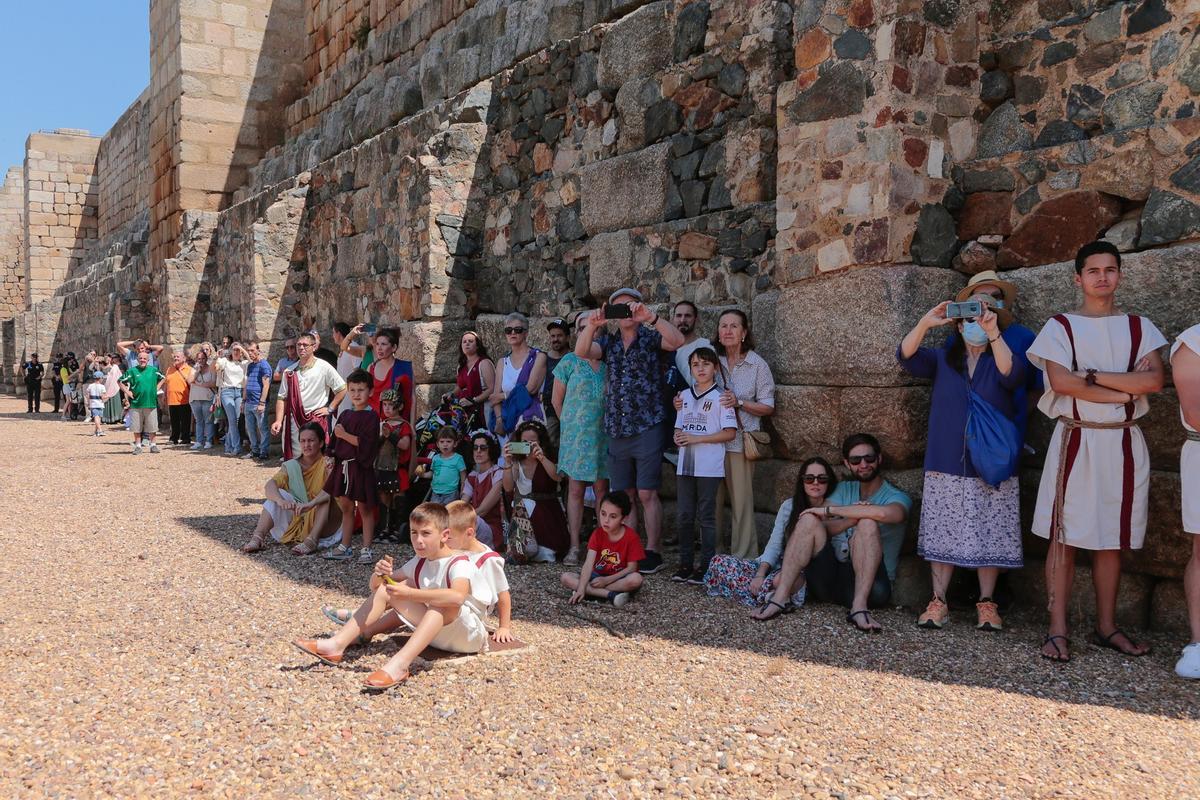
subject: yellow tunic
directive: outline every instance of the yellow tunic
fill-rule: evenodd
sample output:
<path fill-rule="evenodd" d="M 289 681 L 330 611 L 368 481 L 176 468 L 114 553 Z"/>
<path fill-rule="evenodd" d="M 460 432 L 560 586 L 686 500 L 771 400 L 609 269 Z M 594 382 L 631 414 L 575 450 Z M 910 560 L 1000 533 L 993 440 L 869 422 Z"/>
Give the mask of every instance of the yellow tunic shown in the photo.
<path fill-rule="evenodd" d="M 310 510 L 303 514 L 294 516 L 280 540 L 283 544 L 301 543 L 310 533 L 316 510 Z M 302 473 L 307 497 L 311 499 L 319 495 L 327 479 L 327 472 L 325 458 L 317 458 L 315 463 Z M 298 492 L 291 489 L 288 474 L 286 468 L 282 468 L 271 478 L 277 486 L 295 496 Z"/>

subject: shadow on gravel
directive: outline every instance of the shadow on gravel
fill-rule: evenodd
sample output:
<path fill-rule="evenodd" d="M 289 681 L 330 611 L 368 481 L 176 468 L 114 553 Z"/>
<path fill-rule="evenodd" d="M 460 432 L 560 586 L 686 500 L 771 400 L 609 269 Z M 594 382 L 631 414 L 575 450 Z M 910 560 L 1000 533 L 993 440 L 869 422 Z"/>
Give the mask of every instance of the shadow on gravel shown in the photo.
<path fill-rule="evenodd" d="M 882 709 L 889 702 L 877 681 L 891 675 L 927 682 L 931 707 L 961 688 L 1011 693 L 1065 704 L 1102 706 L 1168 718 L 1200 720 L 1196 687 L 1175 677 L 1172 669 L 1182 641 L 1155 633 L 1146 637 L 1156 648 L 1150 656 L 1136 660 L 1087 644 L 1089 630 L 1073 631 L 1073 661 L 1065 665 L 1053 664 L 1037 655 L 1045 621 L 1037 609 L 1018 609 L 1006 616 L 1004 633 L 975 632 L 973 607 L 952 607 L 952 623 L 940 632 L 915 628 L 916 611 L 892 608 L 876 612 L 885 632 L 871 637 L 858 633 L 845 622 L 845 609 L 827 604 L 809 604 L 796 612 L 764 623 L 751 620 L 745 607 L 704 595 L 701 589 L 671 583 L 668 570 L 649 577 L 636 599 L 619 610 L 601 602 L 569 606 L 559 580 L 563 565 L 539 564 L 508 568 L 516 627 L 531 623 L 551 625 L 639 652 L 648 647 L 679 646 L 680 665 L 699 664 L 707 686 L 719 687 L 728 702 L 773 689 L 775 676 L 804 664 L 848 670 L 844 685 L 848 693 L 876 692 Z M 293 556 L 284 546 L 270 545 L 263 553 L 241 556 L 274 569 L 281 577 L 353 599 L 364 596 L 371 569 L 369 565 Z M 247 540 L 258 514 L 178 517 L 185 526 L 235 551 Z M 720 685 L 722 666 L 750 654 L 768 658 L 756 686 Z M 328 635 L 329 627 L 298 614 L 296 635 Z M 378 554 L 391 554 L 399 561 L 412 556 L 408 545 L 386 544 L 375 547 Z M 249 507 L 261 502 L 239 497 L 238 502 Z M 680 691 L 705 690 L 681 684 Z M 580 656 L 580 669 L 586 670 L 586 657 Z"/>

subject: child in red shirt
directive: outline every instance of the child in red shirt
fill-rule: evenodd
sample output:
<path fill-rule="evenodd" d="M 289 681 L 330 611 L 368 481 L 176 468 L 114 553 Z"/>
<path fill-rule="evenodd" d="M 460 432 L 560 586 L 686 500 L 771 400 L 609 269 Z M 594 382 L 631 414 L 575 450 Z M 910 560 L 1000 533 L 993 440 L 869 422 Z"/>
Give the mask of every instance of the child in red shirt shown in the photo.
<path fill-rule="evenodd" d="M 607 494 L 597 508 L 600 525 L 589 538 L 587 555 L 578 574 L 571 572 L 561 574 L 562 584 L 573 591 L 568 601 L 574 605 L 586 596 L 605 599 L 617 607 L 622 607 L 643 584 L 643 579 L 638 570 L 638 562 L 646 557 L 637 533 L 623 523 L 631 510 L 631 501 L 625 492 L 616 492 Z"/>

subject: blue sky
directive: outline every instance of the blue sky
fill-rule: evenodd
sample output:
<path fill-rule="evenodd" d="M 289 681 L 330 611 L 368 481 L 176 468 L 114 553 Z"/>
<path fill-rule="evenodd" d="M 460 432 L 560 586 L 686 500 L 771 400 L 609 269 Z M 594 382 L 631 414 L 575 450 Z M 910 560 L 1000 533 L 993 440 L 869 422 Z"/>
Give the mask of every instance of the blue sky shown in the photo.
<path fill-rule="evenodd" d="M 149 83 L 149 0 L 0 0 L 0 31 L 4 31 L 0 55 L 0 181 L 9 166 L 23 163 L 25 140 L 30 133 L 41 129 L 84 128 L 97 135 L 105 132 Z"/>

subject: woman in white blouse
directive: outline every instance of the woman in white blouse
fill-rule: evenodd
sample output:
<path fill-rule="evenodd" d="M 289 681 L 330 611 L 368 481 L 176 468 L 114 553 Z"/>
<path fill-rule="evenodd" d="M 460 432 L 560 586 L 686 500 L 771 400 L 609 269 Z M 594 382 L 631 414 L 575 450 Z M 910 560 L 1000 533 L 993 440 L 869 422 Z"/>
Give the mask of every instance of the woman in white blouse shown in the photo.
<path fill-rule="evenodd" d="M 215 364 L 220 401 L 225 414 L 227 426 L 224 444 L 224 455 L 239 456 L 240 440 L 238 427 L 243 393 L 246 377 L 245 368 L 248 357 L 247 353 L 240 343 L 234 341 L 227 354 L 218 358 Z"/>

